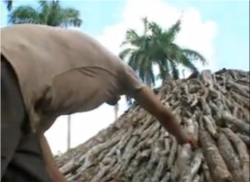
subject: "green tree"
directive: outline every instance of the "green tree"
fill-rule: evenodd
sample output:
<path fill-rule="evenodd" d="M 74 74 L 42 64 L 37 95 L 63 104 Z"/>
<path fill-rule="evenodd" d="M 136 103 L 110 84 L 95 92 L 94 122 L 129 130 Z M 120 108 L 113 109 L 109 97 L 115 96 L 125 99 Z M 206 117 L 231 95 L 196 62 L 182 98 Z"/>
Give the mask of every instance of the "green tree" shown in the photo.
<path fill-rule="evenodd" d="M 60 1 L 56 0 L 52 0 L 54 1 L 37 1 L 39 5 L 37 9 L 31 6 L 27 5 L 18 6 L 18 7 L 10 11 L 9 15 L 8 16 L 8 22 L 12 24 L 22 24 L 26 23 L 35 24 L 42 24 L 51 26 L 56 27 L 63 27 L 68 28 L 66 27 L 73 26 L 77 27 L 81 26 L 82 22 L 81 18 L 80 17 L 80 13 L 77 9 L 71 8 L 66 8 L 62 7 Z"/>
<path fill-rule="evenodd" d="M 187 48 L 183 48 L 178 45 L 174 42 L 176 35 L 180 32 L 181 28 L 181 20 L 178 20 L 174 25 L 167 30 L 163 30 L 158 24 L 154 22 L 150 22 L 149 25 L 149 29 L 151 30 L 152 34 L 152 42 L 153 47 L 158 51 L 155 51 L 154 54 L 153 58 L 158 61 L 158 66 L 160 71 L 159 78 L 164 79 L 169 76 L 175 79 L 178 79 L 180 74 L 178 69 L 176 67 L 180 65 L 188 69 L 193 73 L 197 73 L 198 71 L 197 67 L 195 66 L 193 62 L 196 61 L 200 61 L 203 65 L 206 64 L 206 60 L 199 52 Z"/>
<path fill-rule="evenodd" d="M 129 58 L 128 59 L 128 63 L 138 74 L 143 81 L 150 87 L 152 87 L 155 83 L 155 77 L 153 71 L 153 65 L 158 62 L 152 58 L 153 54 L 152 54 L 155 49 L 151 50 L 152 44 L 152 37 L 149 33 L 149 23 L 147 19 L 148 18 L 143 18 L 144 32 L 142 36 L 138 35 L 136 31 L 132 29 L 129 29 L 126 33 L 126 38 L 122 45 L 123 46 L 129 45 L 129 47 L 122 51 L 119 55 L 121 59 Z"/>
<path fill-rule="evenodd" d="M 206 62 L 205 58 L 200 54 L 194 50 L 183 48 L 178 45 L 174 42 L 177 34 L 180 32 L 181 26 L 181 20 L 179 20 L 172 26 L 167 30 L 162 29 L 157 23 L 148 21 L 147 18 L 143 18 L 144 32 L 142 35 L 138 35 L 135 30 L 130 29 L 126 33 L 126 39 L 121 46 L 128 45 L 129 47 L 125 49 L 119 54 L 122 59 L 128 59 L 128 63 L 138 74 L 141 79 L 150 87 L 155 86 L 155 80 L 156 76 L 153 70 L 153 65 L 158 66 L 160 72 L 158 78 L 163 80 L 167 77 L 171 77 L 175 79 L 179 79 L 179 71 L 177 67 L 181 65 L 187 68 L 193 72 L 198 72 L 197 67 L 193 63 L 193 61 L 199 61 L 205 64 Z"/>
<path fill-rule="evenodd" d="M 6 5 L 8 11 L 11 11 L 13 3 L 13 0 L 3 0 L 3 1 Z"/>

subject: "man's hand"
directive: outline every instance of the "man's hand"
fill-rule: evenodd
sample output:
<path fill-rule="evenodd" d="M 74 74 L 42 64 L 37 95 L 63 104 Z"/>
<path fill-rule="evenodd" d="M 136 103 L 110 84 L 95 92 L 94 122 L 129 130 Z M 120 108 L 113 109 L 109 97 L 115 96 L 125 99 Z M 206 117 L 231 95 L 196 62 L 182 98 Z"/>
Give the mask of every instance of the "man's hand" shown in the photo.
<path fill-rule="evenodd" d="M 165 129 L 175 136 L 179 144 L 181 144 L 190 143 L 192 147 L 193 147 L 197 146 L 193 139 L 191 137 L 187 137 L 182 131 L 180 127 L 176 121 L 174 116 L 168 111 L 156 96 L 153 92 L 152 90 L 145 86 L 141 89 L 135 92 L 132 96 L 138 103 L 139 105 L 158 119 Z"/>
<path fill-rule="evenodd" d="M 181 145 L 188 144 L 186 143 L 190 144 L 193 149 L 198 148 L 198 145 L 194 138 L 191 136 L 187 136 L 186 135 L 185 140 L 178 140 L 177 138 L 177 142 Z"/>
<path fill-rule="evenodd" d="M 190 136 L 186 139 L 188 139 L 188 143 L 190 144 L 193 149 L 194 149 L 198 148 L 198 144 L 197 141 L 194 141 L 196 140 L 192 137 Z"/>

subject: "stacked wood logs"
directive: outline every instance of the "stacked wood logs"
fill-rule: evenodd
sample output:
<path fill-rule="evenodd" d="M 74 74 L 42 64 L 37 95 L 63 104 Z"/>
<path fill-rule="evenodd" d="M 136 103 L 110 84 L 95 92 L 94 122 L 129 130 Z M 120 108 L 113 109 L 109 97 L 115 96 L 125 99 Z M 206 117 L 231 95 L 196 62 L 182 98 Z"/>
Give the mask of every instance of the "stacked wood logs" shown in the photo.
<path fill-rule="evenodd" d="M 192 150 L 189 145 L 179 146 L 174 137 L 164 130 L 156 119 L 138 106 L 134 105 L 123 115 L 116 121 L 106 129 L 102 131 L 85 143 L 66 153 L 57 159 L 57 163 L 61 170 L 69 181 L 86 182 L 232 182 L 249 182 L 249 136 L 250 132 L 249 109 L 249 89 L 250 83 L 249 72 L 237 70 L 229 70 L 223 69 L 213 74 L 208 70 L 203 71 L 198 77 L 174 81 L 167 79 L 158 92 L 158 96 L 167 108 L 171 109 L 173 113 L 177 116 L 179 122 L 186 132 L 193 135 L 199 142 L 200 148 Z"/>

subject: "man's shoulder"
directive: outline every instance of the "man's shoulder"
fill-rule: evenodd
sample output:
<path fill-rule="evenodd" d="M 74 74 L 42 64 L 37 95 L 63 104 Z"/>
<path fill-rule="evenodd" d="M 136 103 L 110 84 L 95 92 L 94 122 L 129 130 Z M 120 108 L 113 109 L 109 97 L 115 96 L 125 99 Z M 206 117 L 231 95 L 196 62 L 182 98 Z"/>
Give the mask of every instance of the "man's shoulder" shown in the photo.
<path fill-rule="evenodd" d="M 123 65 L 121 69 L 121 77 L 123 85 L 124 90 L 124 94 L 129 95 L 133 95 L 134 92 L 139 90 L 145 86 L 145 85 L 138 75 L 136 73 L 130 66 L 125 63 L 123 63 Z"/>
<path fill-rule="evenodd" d="M 128 78 L 126 77 L 131 78 L 132 78 L 132 79 L 137 81 L 138 82 L 143 83 L 141 79 L 134 70 L 134 69 L 127 64 L 125 63 L 123 63 L 122 66 L 122 68 L 121 68 L 123 72 L 123 77 Z"/>
<path fill-rule="evenodd" d="M 48 30 L 56 30 L 56 28 L 55 27 L 51 27 L 46 25 L 28 24 L 16 24 L 12 25 L 1 28 L 1 32 L 8 33 L 18 32 L 18 34 L 27 33 L 31 31 Z"/>

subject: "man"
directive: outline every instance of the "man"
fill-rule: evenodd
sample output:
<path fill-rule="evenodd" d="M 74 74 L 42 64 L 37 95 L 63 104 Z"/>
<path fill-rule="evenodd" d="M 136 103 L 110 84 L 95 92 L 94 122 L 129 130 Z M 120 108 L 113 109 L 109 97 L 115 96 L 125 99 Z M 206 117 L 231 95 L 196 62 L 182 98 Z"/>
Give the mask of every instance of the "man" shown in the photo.
<path fill-rule="evenodd" d="M 143 108 L 156 117 L 167 130 L 176 137 L 177 141 L 181 144 L 190 143 L 193 147 L 195 143 L 191 137 L 187 137 L 176 123 L 173 115 L 168 111 L 165 108 L 150 89 L 143 84 L 132 69 L 98 43 L 98 42 L 81 32 L 39 25 L 22 24 L 9 26 L 1 29 L 2 40 L 1 41 L 1 53 L 2 89 L 6 89 L 1 96 L 2 102 L 2 119 L 1 128 L 2 136 L 1 161 L 2 165 L 1 174 L 8 181 L 12 181 L 7 177 L 14 175 L 8 174 L 9 168 L 15 166 L 21 170 L 26 169 L 26 181 L 47 181 L 50 179 L 55 182 L 62 182 L 66 181 L 53 162 L 53 158 L 48 144 L 44 134 L 51 126 L 57 118 L 62 115 L 93 110 L 105 102 L 112 105 L 117 103 L 120 95 L 127 95 L 134 98 Z M 32 169 L 28 165 L 24 165 L 24 158 L 29 165 L 37 166 Z M 49 177 L 44 176 L 47 170 Z M 7 142 L 7 138 L 11 138 L 11 141 Z"/>

